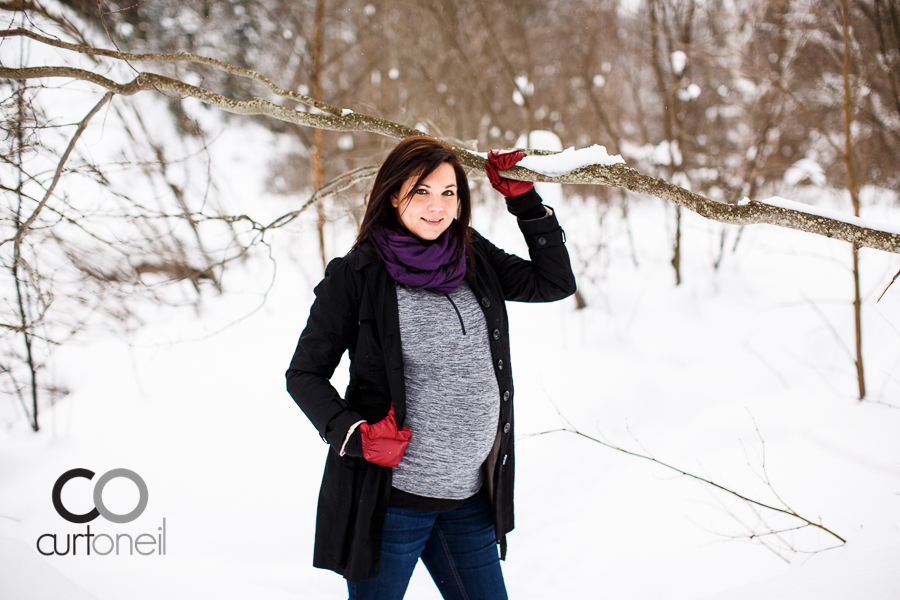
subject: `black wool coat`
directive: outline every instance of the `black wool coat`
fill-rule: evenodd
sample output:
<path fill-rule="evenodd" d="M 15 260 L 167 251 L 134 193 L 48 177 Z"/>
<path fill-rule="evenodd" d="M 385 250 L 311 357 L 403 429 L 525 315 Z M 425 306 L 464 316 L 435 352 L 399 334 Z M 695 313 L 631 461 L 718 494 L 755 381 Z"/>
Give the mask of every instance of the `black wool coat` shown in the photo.
<path fill-rule="evenodd" d="M 340 573 L 352 582 L 378 575 L 383 527 L 390 494 L 392 470 L 356 457 L 338 455 L 350 426 L 364 418 L 370 424 L 385 418 L 392 402 L 399 427 L 407 415 L 396 286 L 372 248 L 364 244 L 359 250 L 329 262 L 324 278 L 315 289 L 316 299 L 286 375 L 288 391 L 329 446 L 318 503 L 313 565 Z M 489 332 L 491 354 L 501 396 L 498 432 L 492 452 L 483 466 L 485 484 L 491 499 L 496 536 L 505 557 L 506 533 L 513 529 L 514 435 L 513 410 L 514 389 L 511 371 L 506 301 L 544 302 L 562 299 L 575 292 L 575 281 L 565 244 L 565 235 L 553 213 L 543 218 L 518 222 L 529 249 L 530 261 L 502 251 L 475 231 L 471 233 L 475 267 L 470 285 L 483 310 Z M 345 350 L 350 352 L 350 381 L 343 399 L 329 381 Z"/>

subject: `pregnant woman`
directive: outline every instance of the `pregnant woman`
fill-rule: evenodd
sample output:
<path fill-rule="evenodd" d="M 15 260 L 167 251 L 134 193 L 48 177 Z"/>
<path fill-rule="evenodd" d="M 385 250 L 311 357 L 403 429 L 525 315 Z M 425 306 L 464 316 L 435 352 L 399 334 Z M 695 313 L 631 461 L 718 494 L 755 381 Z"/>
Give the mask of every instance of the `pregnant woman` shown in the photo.
<path fill-rule="evenodd" d="M 507 598 L 499 561 L 506 555 L 506 535 L 513 527 L 514 434 L 512 381 L 506 301 L 543 302 L 558 300 L 575 293 L 575 283 L 562 231 L 552 210 L 544 206 L 532 183 L 505 179 L 497 173 L 515 165 L 526 154 L 491 152 L 485 168 L 493 187 L 504 195 L 529 248 L 530 261 L 503 252 L 470 227 L 471 203 L 467 177 L 454 152 L 437 140 L 422 136 L 406 138 L 391 151 L 377 174 L 355 245 L 346 256 L 332 260 L 315 291 L 315 299 L 286 376 L 288 390 L 329 446 L 317 509 L 314 566 L 337 571 L 347 579 L 350 599 L 402 599 L 417 561 L 421 558 L 445 599 Z M 343 399 L 329 381 L 345 350 L 350 354 L 350 380 Z"/>

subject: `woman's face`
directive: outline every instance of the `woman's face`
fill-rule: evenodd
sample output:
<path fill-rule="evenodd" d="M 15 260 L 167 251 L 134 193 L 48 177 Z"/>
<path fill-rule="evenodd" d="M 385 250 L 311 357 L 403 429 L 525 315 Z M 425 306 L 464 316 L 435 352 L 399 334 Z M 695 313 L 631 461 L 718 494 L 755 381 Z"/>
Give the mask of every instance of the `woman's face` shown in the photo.
<path fill-rule="evenodd" d="M 413 235 L 423 240 L 430 241 L 437 239 L 451 224 L 458 211 L 457 181 L 455 172 L 451 164 L 442 162 L 413 192 L 412 188 L 418 178 L 417 176 L 410 177 L 404 183 L 399 194 L 391 197 L 392 205 L 396 208 L 400 223 Z"/>

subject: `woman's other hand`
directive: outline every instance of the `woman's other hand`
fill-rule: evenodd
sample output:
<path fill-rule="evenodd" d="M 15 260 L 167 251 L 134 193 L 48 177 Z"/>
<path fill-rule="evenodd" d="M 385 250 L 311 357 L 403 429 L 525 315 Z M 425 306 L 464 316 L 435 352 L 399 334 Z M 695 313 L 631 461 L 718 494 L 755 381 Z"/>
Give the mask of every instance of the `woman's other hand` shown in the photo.
<path fill-rule="evenodd" d="M 391 405 L 388 415 L 380 421 L 371 425 L 367 423 L 361 423 L 358 428 L 361 435 L 363 458 L 368 461 L 386 467 L 395 467 L 399 464 L 412 437 L 410 430 L 404 426 L 398 430 L 395 418 L 393 405 Z"/>
<path fill-rule="evenodd" d="M 484 166 L 492 186 L 499 192 L 504 195 L 509 212 L 521 219 L 527 220 L 536 219 L 546 216 L 547 212 L 543 206 L 541 199 L 535 190 L 533 182 L 512 180 L 500 176 L 498 170 L 506 170 L 514 166 L 526 156 L 526 152 L 519 150 L 505 152 L 492 149 L 488 154 L 488 160 Z"/>
<path fill-rule="evenodd" d="M 533 189 L 533 182 L 513 180 L 501 177 L 498 172 L 506 170 L 514 166 L 527 155 L 524 151 L 518 150 L 505 152 L 497 150 L 491 150 L 488 154 L 488 162 L 485 163 L 484 168 L 493 187 L 507 198 L 519 196 Z"/>

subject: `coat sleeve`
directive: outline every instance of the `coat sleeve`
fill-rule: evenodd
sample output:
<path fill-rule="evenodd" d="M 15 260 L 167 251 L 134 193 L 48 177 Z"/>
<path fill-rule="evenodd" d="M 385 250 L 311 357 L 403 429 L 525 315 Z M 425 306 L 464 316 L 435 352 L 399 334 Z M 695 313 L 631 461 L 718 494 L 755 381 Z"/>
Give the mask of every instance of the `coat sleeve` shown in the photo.
<path fill-rule="evenodd" d="M 331 384 L 330 379 L 346 350 L 354 348 L 358 330 L 358 297 L 351 265 L 342 257 L 331 261 L 326 269 L 324 278 L 314 289 L 316 298 L 311 308 L 307 324 L 300 337 L 286 376 L 288 392 L 317 429 L 321 437 L 339 453 L 350 426 L 364 419 L 360 415 L 349 410 L 347 403 Z"/>
<path fill-rule="evenodd" d="M 505 300 L 529 302 L 548 302 L 562 299 L 576 293 L 576 284 L 569 256 L 565 246 L 565 235 L 554 212 L 550 209 L 545 217 L 531 220 L 518 220 L 518 225 L 524 236 L 529 250 L 530 261 L 508 253 L 498 248 L 473 230 L 473 243 L 483 245 L 491 267 L 497 273 Z"/>

